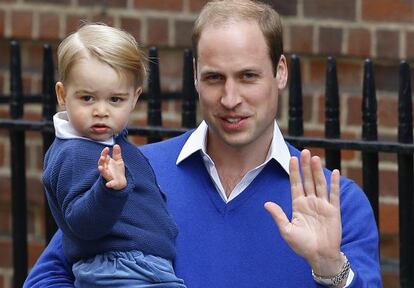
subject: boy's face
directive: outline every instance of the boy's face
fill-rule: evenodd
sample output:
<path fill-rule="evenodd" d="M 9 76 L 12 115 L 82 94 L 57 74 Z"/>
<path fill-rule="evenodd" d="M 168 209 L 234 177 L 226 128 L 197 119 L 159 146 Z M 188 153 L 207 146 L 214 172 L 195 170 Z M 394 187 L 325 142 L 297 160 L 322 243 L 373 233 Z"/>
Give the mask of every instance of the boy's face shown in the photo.
<path fill-rule="evenodd" d="M 92 57 L 84 58 L 75 63 L 70 72 L 67 83 L 64 85 L 60 81 L 56 85 L 56 91 L 59 103 L 67 112 L 69 120 L 80 136 L 99 141 L 106 140 L 117 134 L 126 127 L 131 112 L 134 108 L 137 100 L 142 90 L 141 87 L 136 88 L 131 77 L 120 76 L 115 70 L 105 63 L 98 60 Z"/>

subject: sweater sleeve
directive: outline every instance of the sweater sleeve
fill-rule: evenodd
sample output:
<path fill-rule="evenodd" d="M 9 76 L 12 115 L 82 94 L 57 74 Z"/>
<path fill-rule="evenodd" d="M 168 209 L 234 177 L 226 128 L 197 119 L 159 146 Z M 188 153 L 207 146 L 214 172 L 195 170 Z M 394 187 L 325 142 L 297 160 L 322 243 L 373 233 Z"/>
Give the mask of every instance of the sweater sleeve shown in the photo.
<path fill-rule="evenodd" d="M 371 206 L 365 194 L 359 186 L 353 182 L 348 180 L 345 185 L 341 188 L 341 206 L 342 228 L 342 237 L 341 250 L 349 259 L 354 276 L 349 288 L 376 287 L 382 287 L 379 259 L 379 242 L 378 231 Z"/>
<path fill-rule="evenodd" d="M 64 255 L 62 244 L 62 234 L 60 229 L 54 236 L 30 272 L 22 288 L 58 287 L 69 288 L 74 288 L 74 277 L 72 273 L 71 267 Z"/>
<path fill-rule="evenodd" d="M 128 193 L 133 187 L 133 180 L 131 175 L 127 169 L 126 170 L 128 185 L 124 189 L 117 191 L 109 189 L 105 186 L 105 181 L 99 174 L 97 167 L 97 162 L 98 158 L 94 159 L 86 154 L 91 153 L 86 149 L 68 149 L 61 155 L 62 161 L 55 162 L 60 164 L 56 171 L 57 175 L 52 178 L 56 179 L 56 196 L 63 220 L 72 233 L 81 239 L 90 240 L 100 238 L 109 232 L 120 217 L 124 205 L 128 198 Z"/>

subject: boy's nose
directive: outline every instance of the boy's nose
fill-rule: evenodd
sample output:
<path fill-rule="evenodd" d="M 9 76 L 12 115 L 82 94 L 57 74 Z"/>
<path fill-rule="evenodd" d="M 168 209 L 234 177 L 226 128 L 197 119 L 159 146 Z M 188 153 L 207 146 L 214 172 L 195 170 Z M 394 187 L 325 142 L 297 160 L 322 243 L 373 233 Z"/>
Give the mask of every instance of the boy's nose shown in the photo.
<path fill-rule="evenodd" d="M 94 110 L 93 115 L 97 117 L 104 117 L 108 115 L 107 108 L 106 110 L 106 105 L 102 103 L 97 103 L 94 108 Z"/>

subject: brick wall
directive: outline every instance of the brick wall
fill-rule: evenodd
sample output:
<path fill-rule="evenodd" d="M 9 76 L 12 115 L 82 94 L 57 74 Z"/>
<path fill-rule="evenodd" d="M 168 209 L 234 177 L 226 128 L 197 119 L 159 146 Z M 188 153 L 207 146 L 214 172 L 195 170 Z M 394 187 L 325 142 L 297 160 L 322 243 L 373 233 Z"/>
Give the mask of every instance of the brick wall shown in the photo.
<path fill-rule="evenodd" d="M 373 0 L 267 0 L 283 15 L 285 49 L 287 54 L 298 53 L 301 57 L 304 103 L 305 135 L 323 136 L 325 63 L 327 55 L 336 57 L 340 89 L 341 120 L 342 138 L 359 139 L 361 135 L 361 85 L 363 62 L 365 58 L 371 58 L 375 64 L 378 104 L 379 138 L 387 140 L 396 140 L 397 111 L 398 69 L 400 58 L 411 60 L 414 56 L 414 1 Z M 41 76 L 42 44 L 51 43 L 54 51 L 58 42 L 66 35 L 75 30 L 82 20 L 99 21 L 123 28 L 133 34 L 145 49 L 155 44 L 159 49 L 162 91 L 181 91 L 182 49 L 189 46 L 192 24 L 200 8 L 207 1 L 199 0 L 126 0 L 108 1 L 74 0 L 2 0 L 0 4 L 0 94 L 9 94 L 9 40 L 15 39 L 20 41 L 22 49 L 24 92 L 30 94 L 39 93 L 41 88 Z M 398 210 L 396 172 L 396 155 L 380 154 L 380 211 L 381 251 L 383 263 L 384 287 L 397 287 L 398 273 L 388 264 L 398 260 Z M 28 226 L 30 267 L 44 248 L 43 199 L 40 181 L 42 157 L 42 141 L 37 133 L 32 132 L 28 134 L 32 142 L 27 145 L 28 207 Z M 6 131 L 0 130 L 0 249 L 0 287 L 11 287 L 11 243 L 9 145 Z M 349 151 L 343 151 L 343 173 L 361 184 L 360 153 Z M 165 126 L 180 127 L 180 103 L 169 101 L 163 104 L 163 118 Z M 284 130 L 287 126 L 287 90 L 280 99 L 279 122 Z M 140 102 L 131 121 L 136 124 L 145 124 L 146 104 Z M 25 109 L 25 119 L 40 119 L 40 106 L 28 105 Z M 8 118 L 8 107 L 0 104 L 0 117 Z M 322 150 L 314 149 L 319 153 L 324 154 Z"/>

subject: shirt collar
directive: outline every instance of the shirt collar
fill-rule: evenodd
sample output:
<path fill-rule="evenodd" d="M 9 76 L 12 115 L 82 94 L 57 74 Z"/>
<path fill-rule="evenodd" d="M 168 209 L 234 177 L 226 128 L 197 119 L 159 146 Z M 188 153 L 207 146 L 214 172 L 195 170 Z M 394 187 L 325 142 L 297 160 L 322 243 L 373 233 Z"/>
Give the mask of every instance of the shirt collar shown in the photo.
<path fill-rule="evenodd" d="M 176 161 L 176 165 L 178 165 L 184 160 L 196 152 L 201 150 L 205 154 L 207 155 L 206 147 L 208 126 L 204 120 L 198 127 L 190 136 L 185 143 Z M 289 163 L 291 155 L 286 143 L 276 121 L 275 122 L 272 141 L 268 155 L 265 161 L 266 162 L 272 159 L 276 160 L 289 175 Z"/>
<path fill-rule="evenodd" d="M 113 137 L 107 140 L 103 141 L 95 141 L 85 137 L 82 137 L 74 128 L 69 121 L 68 116 L 66 111 L 60 111 L 62 112 L 58 112 L 53 116 L 53 120 L 55 131 L 55 135 L 57 138 L 64 139 L 84 139 L 100 143 L 106 145 L 114 145 L 115 142 Z"/>

